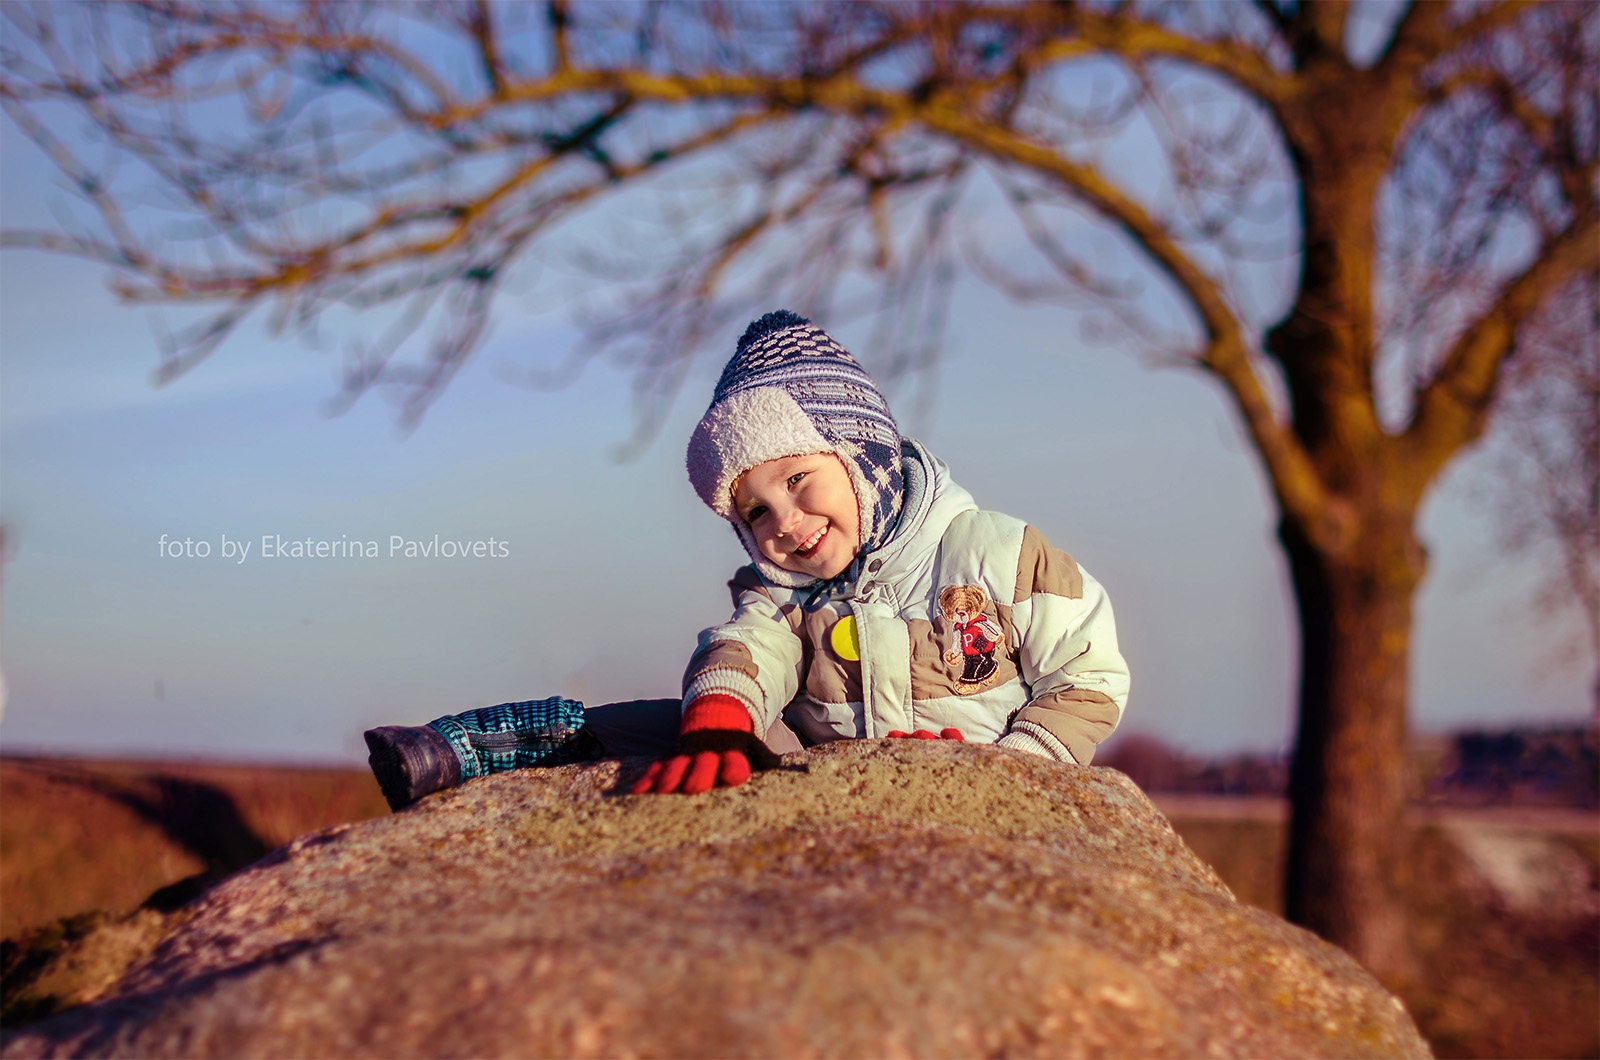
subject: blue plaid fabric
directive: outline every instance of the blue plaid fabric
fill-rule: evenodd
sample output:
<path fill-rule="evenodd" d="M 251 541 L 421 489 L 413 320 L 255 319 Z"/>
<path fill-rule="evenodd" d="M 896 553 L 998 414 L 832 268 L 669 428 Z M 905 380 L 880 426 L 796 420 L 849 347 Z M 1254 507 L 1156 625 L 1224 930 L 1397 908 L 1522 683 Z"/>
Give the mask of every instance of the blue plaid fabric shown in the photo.
<path fill-rule="evenodd" d="M 448 739 L 462 762 L 462 781 L 486 775 L 520 768 L 563 764 L 570 756 L 566 754 L 573 737 L 584 724 L 583 703 L 554 696 L 549 699 L 502 704 L 438 718 L 427 724 Z"/>

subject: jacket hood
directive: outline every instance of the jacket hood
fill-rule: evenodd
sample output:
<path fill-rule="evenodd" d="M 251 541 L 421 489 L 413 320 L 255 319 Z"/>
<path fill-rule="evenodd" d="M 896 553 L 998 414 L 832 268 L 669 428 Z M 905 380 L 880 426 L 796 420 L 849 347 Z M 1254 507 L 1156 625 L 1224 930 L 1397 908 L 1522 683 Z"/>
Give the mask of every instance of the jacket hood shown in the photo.
<path fill-rule="evenodd" d="M 900 519 L 894 532 L 882 546 L 863 557 L 862 579 L 891 584 L 913 579 L 931 566 L 942 539 L 951 522 L 960 514 L 978 507 L 972 495 L 952 479 L 947 465 L 916 439 L 901 437 L 906 481 L 906 498 Z M 853 596 L 856 585 L 852 585 L 844 595 Z"/>

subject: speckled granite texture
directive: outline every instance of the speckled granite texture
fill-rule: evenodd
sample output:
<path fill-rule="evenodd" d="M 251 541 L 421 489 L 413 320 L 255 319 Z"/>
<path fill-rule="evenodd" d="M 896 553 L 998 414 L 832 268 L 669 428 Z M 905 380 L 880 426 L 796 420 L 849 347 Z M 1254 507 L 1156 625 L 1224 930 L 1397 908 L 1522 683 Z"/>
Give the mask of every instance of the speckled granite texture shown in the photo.
<path fill-rule="evenodd" d="M 1428 1056 L 1428 1049 L 1399 1003 L 1338 949 L 1234 898 L 1127 778 L 1109 769 L 1069 767 L 992 747 L 925 741 L 858 741 L 786 758 L 792 769 L 758 775 L 745 787 L 694 797 L 617 795 L 645 763 L 624 761 L 495 775 L 428 799 L 402 814 L 304 836 L 211 890 L 98 1001 L 6 1033 L 3 1056 L 1329 1056 Z"/>

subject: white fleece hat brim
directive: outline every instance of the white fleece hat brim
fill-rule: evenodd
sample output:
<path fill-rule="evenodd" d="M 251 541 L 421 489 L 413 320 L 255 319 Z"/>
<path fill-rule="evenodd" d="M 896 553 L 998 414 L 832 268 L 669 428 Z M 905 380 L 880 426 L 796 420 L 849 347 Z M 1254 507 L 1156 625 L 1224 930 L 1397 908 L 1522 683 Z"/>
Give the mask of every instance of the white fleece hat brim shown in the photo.
<path fill-rule="evenodd" d="M 691 484 L 702 501 L 731 523 L 758 571 L 771 583 L 794 587 L 817 580 L 813 576 L 787 571 L 764 557 L 749 527 L 734 509 L 732 489 L 740 474 L 771 460 L 824 452 L 839 455 L 856 494 L 861 527 L 869 524 L 871 513 L 866 500 L 874 495 L 852 456 L 826 440 L 790 394 L 780 387 L 760 387 L 736 392 L 713 406 L 701 420 L 689 442 L 686 461 Z"/>
<path fill-rule="evenodd" d="M 686 464 L 691 482 L 702 501 L 724 518 L 733 518 L 732 485 L 743 472 L 770 460 L 835 450 L 786 390 L 776 387 L 762 387 L 736 392 L 709 409 L 689 441 Z"/>

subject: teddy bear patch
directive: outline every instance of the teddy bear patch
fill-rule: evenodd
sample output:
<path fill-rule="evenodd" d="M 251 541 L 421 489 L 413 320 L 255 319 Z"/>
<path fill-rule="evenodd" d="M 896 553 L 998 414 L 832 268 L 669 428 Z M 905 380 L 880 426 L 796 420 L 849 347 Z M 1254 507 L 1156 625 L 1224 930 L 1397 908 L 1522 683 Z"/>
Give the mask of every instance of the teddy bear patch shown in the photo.
<path fill-rule="evenodd" d="M 1002 648 L 1002 632 L 998 623 L 987 614 L 990 602 L 985 590 L 979 585 L 950 585 L 941 590 L 938 597 L 939 608 L 954 629 L 960 648 L 946 651 L 943 658 L 946 664 L 953 669 L 960 667 L 957 691 L 963 695 L 979 692 L 998 670 L 995 654 Z"/>

